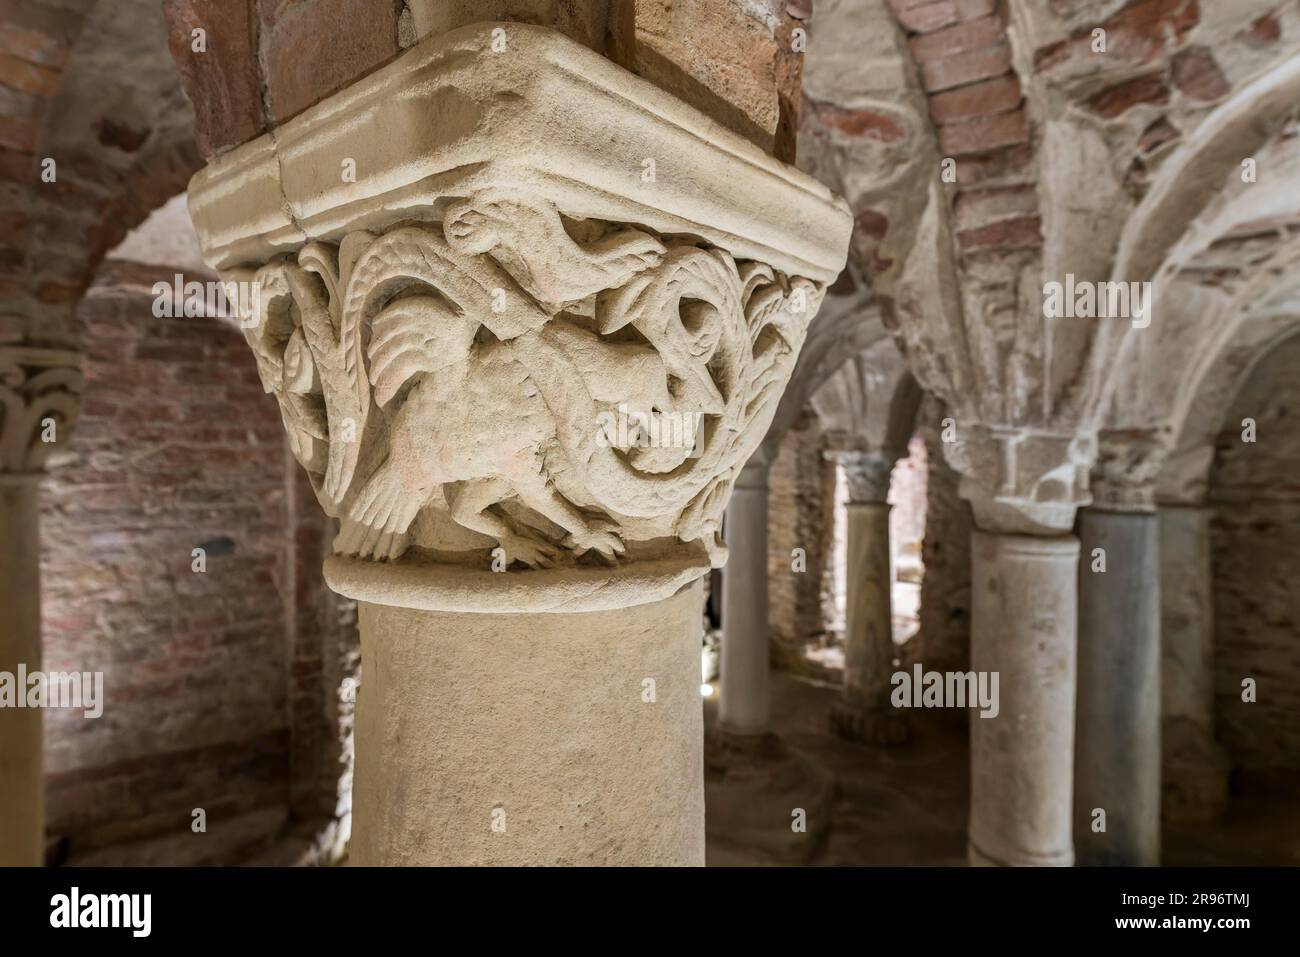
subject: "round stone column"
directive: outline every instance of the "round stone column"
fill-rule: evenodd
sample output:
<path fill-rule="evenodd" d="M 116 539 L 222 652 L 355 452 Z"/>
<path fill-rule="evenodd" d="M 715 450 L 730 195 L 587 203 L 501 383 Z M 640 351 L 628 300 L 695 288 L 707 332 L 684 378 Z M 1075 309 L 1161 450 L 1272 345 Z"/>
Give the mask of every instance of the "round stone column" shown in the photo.
<path fill-rule="evenodd" d="M 39 475 L 29 474 L 0 474 L 0 607 L 4 608 L 5 627 L 0 630 L 0 671 L 16 681 L 20 665 L 29 673 L 41 670 L 41 647 L 39 573 Z M 44 834 L 43 827 L 42 712 L 36 708 L 0 707 L 0 866 L 39 866 L 43 860 Z M 15 687 L 15 694 L 25 694 L 25 688 Z"/>
<path fill-rule="evenodd" d="M 971 662 L 975 672 L 997 673 L 999 694 L 997 717 L 970 716 L 972 789 L 969 834 L 970 859 L 976 865 L 1072 865 L 1071 820 L 1076 654 L 1078 540 L 1071 536 L 1044 537 L 974 531 L 972 535 L 972 611 Z"/>
<path fill-rule="evenodd" d="M 49 453 L 69 440 L 78 416 L 82 380 L 79 355 L 69 350 L 18 346 L 0 347 L 0 672 L 15 684 L 15 695 L 25 695 L 27 689 L 18 682 L 20 666 L 27 675 L 42 670 L 40 583 L 39 485 Z M 44 859 L 43 717 L 39 708 L 0 707 L 0 866 L 40 866 Z"/>
<path fill-rule="evenodd" d="M 724 528 L 729 557 L 723 575 L 723 635 L 719 659 L 720 685 L 718 724 L 725 732 L 752 735 L 767 733 L 770 719 L 769 663 L 768 544 L 768 464 L 751 462 L 742 469 L 727 507 Z"/>
<path fill-rule="evenodd" d="M 718 535 L 737 475 L 763 439 L 823 294 L 843 269 L 853 216 L 823 185 L 774 159 L 690 106 L 552 28 L 479 22 L 427 37 L 390 62 L 255 141 L 215 156 L 189 187 L 190 208 L 205 260 L 230 280 L 253 283 L 240 318 L 264 387 L 278 401 L 293 451 L 326 511 L 341 524 L 324 572 L 331 588 L 362 603 L 362 684 L 357 717 L 352 856 L 357 864 L 701 864 L 703 855 L 701 650 L 703 619 L 700 578 L 727 557 Z M 724 683 L 749 674 L 761 692 L 730 694 L 744 727 L 766 725 L 766 630 L 760 672 L 723 657 Z M 366 178 L 363 190 L 315 177 L 325 157 L 351 156 Z M 672 176 L 627 176 L 649 157 L 672 157 Z M 761 569 L 765 548 L 732 539 L 733 558 Z M 756 510 L 753 490 L 741 483 L 739 513 Z M 764 592 L 746 598 L 765 614 Z"/>
<path fill-rule="evenodd" d="M 1160 599 L 1159 528 L 1155 512 L 1111 510 L 1093 507 L 1080 510 L 1079 621 L 1075 783 L 1076 848 L 1080 864 L 1142 866 L 1158 865 L 1160 849 Z"/>
<path fill-rule="evenodd" d="M 844 737 L 881 744 L 897 744 L 908 740 L 909 728 L 906 717 L 893 708 L 889 700 L 896 651 L 892 635 L 892 559 L 890 539 L 890 506 L 887 501 L 892 463 L 887 457 L 863 454 L 838 454 L 848 485 L 846 544 L 846 623 L 844 643 L 845 666 L 843 698 L 832 707 L 832 725 Z"/>
<path fill-rule="evenodd" d="M 356 714 L 356 759 L 350 863 L 357 865 L 698 865 L 704 864 L 703 717 L 699 677 L 702 636 L 702 587 L 698 579 L 669 597 L 647 604 L 580 612 L 528 614 L 429 611 L 363 601 L 359 606 L 363 669 Z"/>
<path fill-rule="evenodd" d="M 1200 504 L 1159 504 L 1161 629 L 1162 766 L 1163 814 L 1182 820 L 1210 820 L 1223 810 L 1228 796 L 1228 762 L 1222 747 L 1215 741 L 1213 584 L 1209 534 L 1212 510 Z"/>

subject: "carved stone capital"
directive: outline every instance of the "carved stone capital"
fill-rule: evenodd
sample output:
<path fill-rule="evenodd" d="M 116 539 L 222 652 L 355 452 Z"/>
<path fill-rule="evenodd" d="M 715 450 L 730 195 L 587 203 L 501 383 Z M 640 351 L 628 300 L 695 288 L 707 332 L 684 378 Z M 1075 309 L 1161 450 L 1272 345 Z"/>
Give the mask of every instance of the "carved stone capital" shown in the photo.
<path fill-rule="evenodd" d="M 576 610 L 653 601 L 725 559 L 718 533 L 732 484 L 763 438 L 827 283 L 843 266 L 851 221 L 846 207 L 819 185 L 631 74 L 550 30 L 507 24 L 509 56 L 494 51 L 491 23 L 429 41 L 267 136 L 214 161 L 191 185 L 191 208 L 205 256 L 226 278 L 250 283 L 243 320 L 265 389 L 277 398 L 293 450 L 340 530 L 325 571 L 332 586 L 353 597 L 414 607 L 493 611 Z M 341 159 L 355 160 L 356 183 L 332 182 Z"/>
<path fill-rule="evenodd" d="M 74 351 L 16 346 L 0 346 L 0 476 L 35 475 L 42 473 L 49 453 L 68 439 L 78 417 L 83 381 L 79 357 Z"/>
<path fill-rule="evenodd" d="M 1098 436 L 1096 461 L 1092 469 L 1091 486 L 1094 507 L 1112 511 L 1135 512 L 1152 512 L 1156 509 L 1157 483 L 1169 454 L 1168 442 L 1151 430 L 1129 431 L 1103 430 Z"/>
<path fill-rule="evenodd" d="M 959 493 L 970 502 L 977 526 L 986 531 L 1004 534 L 1052 535 L 1071 530 L 1077 509 L 1090 504 L 1089 476 L 1094 438 L 1086 435 L 1062 435 L 1018 429 L 956 424 L 956 438 L 947 458 L 962 475 Z"/>
<path fill-rule="evenodd" d="M 886 502 L 890 486 L 894 459 L 884 454 L 859 450 L 831 449 L 825 453 L 826 458 L 838 463 L 844 472 L 848 495 L 848 504 L 880 504 Z"/>
<path fill-rule="evenodd" d="M 1156 496 L 1158 503 L 1162 505 L 1182 505 L 1198 507 L 1203 506 L 1208 492 L 1209 478 L 1215 455 L 1215 447 L 1211 444 L 1191 446 L 1181 446 L 1168 453 L 1163 467 L 1158 474 Z"/>

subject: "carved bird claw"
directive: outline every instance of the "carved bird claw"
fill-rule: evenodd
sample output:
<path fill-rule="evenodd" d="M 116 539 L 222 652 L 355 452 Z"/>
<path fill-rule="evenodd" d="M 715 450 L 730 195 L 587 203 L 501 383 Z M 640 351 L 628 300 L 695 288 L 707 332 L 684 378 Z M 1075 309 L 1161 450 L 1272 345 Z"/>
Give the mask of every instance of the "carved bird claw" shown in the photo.
<path fill-rule="evenodd" d="M 519 561 L 531 567 L 549 568 L 553 566 L 561 551 L 559 547 L 539 538 L 533 538 L 517 534 L 500 537 L 499 543 L 504 550 L 508 564 L 515 561 Z"/>
<path fill-rule="evenodd" d="M 571 533 L 562 541 L 562 545 L 580 554 L 593 550 L 606 560 L 613 561 L 625 552 L 626 547 L 620 536 L 616 533 L 613 526 L 606 523 L 593 523 L 593 526 L 584 531 Z"/>

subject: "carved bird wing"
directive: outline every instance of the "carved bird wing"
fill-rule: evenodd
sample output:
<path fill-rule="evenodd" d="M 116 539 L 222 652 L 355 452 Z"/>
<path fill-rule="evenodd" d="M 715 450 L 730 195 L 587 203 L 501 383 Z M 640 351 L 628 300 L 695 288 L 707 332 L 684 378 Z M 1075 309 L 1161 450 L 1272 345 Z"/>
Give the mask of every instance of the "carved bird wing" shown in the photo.
<path fill-rule="evenodd" d="M 379 312 L 371 322 L 368 354 L 371 380 L 375 390 L 375 402 L 382 408 L 415 376 L 422 373 L 434 374 L 438 369 L 464 362 L 471 350 L 478 324 L 465 317 L 439 297 L 419 295 L 397 300 Z"/>
<path fill-rule="evenodd" d="M 300 313 L 303 332 L 317 366 L 324 398 L 329 432 L 328 462 L 323 486 L 324 494 L 336 504 L 341 504 L 353 478 L 368 415 L 370 392 L 363 364 L 357 359 L 361 346 L 358 335 L 350 340 L 343 335 L 341 316 L 340 279 L 333 266 L 331 252 L 320 244 L 312 243 L 299 252 L 299 266 L 286 266 L 285 275 Z"/>

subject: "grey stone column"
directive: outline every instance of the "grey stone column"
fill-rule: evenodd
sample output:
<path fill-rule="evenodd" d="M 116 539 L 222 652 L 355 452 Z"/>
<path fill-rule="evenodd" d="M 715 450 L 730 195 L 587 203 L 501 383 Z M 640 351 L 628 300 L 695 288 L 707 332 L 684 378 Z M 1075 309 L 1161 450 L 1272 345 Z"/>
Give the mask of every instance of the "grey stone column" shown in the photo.
<path fill-rule="evenodd" d="M 1161 504 L 1159 510 L 1162 652 L 1163 811 L 1167 817 L 1185 820 L 1209 820 L 1221 812 L 1227 801 L 1228 762 L 1224 751 L 1215 741 L 1213 584 L 1209 534 L 1212 510 L 1200 504 Z"/>
<path fill-rule="evenodd" d="M 992 533 L 975 529 L 972 534 L 972 614 L 971 661 L 974 671 L 998 674 L 998 714 L 994 717 L 970 716 L 972 786 L 969 837 L 970 863 L 978 865 L 1072 865 L 1071 796 L 1073 763 L 1079 542 L 1074 537 Z"/>
<path fill-rule="evenodd" d="M 838 452 L 830 454 L 842 464 L 848 488 L 847 527 L 845 665 L 843 698 L 832 707 L 832 725 L 841 736 L 881 744 L 898 744 L 907 740 L 909 728 L 906 717 L 892 707 L 889 700 L 895 653 L 892 635 L 892 560 L 890 540 L 890 506 L 887 502 L 892 464 L 887 456 L 862 452 Z"/>
<path fill-rule="evenodd" d="M 719 664 L 720 676 L 719 725 L 724 731 L 740 734 L 763 734 L 768 731 L 770 718 L 769 663 L 768 546 L 768 462 L 752 459 L 741 471 L 726 510 L 724 531 L 729 554 L 723 574 L 723 633 Z"/>
<path fill-rule="evenodd" d="M 1080 510 L 1079 627 L 1075 786 L 1076 851 L 1080 864 L 1148 866 L 1160 863 L 1160 597 L 1159 525 L 1155 512 L 1144 509 L 1124 511 L 1093 507 Z"/>

